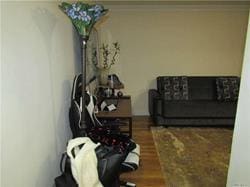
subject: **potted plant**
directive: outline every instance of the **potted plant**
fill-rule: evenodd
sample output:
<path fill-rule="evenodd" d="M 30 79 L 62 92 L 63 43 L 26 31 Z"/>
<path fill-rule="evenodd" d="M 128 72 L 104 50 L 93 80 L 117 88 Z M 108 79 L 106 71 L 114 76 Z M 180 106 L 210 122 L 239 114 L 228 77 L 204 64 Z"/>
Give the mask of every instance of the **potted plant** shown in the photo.
<path fill-rule="evenodd" d="M 94 58 L 93 62 L 97 71 L 99 75 L 99 80 L 101 85 L 107 85 L 109 72 L 111 68 L 115 63 L 120 52 L 120 46 L 118 42 L 115 42 L 111 45 L 103 43 L 102 44 L 100 48 L 100 62 L 98 62 L 98 56 L 96 48 L 93 53 Z"/>

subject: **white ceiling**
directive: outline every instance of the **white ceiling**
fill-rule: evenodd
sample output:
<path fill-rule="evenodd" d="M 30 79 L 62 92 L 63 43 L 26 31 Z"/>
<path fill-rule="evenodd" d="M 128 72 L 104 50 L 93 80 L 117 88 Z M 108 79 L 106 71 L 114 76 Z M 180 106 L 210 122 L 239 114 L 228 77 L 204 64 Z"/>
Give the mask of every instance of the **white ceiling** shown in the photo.
<path fill-rule="evenodd" d="M 115 8 L 128 9 L 132 8 L 133 9 L 144 8 L 148 9 L 148 8 L 152 9 L 157 8 L 177 8 L 183 7 L 186 8 L 210 8 L 214 9 L 219 8 L 233 9 L 231 8 L 249 9 L 250 7 L 250 0 L 89 0 L 90 2 L 94 2 L 100 4 L 106 5 L 107 8 Z"/>

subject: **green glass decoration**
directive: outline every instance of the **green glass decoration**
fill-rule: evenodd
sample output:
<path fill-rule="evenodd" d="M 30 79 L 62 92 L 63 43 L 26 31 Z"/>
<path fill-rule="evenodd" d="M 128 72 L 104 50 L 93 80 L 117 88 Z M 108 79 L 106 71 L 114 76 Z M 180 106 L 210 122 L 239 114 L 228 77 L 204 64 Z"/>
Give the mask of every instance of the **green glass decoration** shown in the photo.
<path fill-rule="evenodd" d="M 63 2 L 60 6 L 59 4 L 60 9 L 70 18 L 73 24 L 80 35 L 85 38 L 86 37 L 88 37 L 90 33 L 92 28 L 97 21 L 104 15 L 109 11 L 106 9 L 101 5 L 90 5 L 82 2 L 78 2 L 70 4 L 70 3 Z"/>

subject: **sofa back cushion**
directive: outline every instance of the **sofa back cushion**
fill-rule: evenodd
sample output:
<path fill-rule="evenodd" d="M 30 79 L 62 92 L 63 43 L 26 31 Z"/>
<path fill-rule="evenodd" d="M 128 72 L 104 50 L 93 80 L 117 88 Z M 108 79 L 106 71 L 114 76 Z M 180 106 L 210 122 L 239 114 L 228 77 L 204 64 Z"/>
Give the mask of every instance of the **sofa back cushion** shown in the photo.
<path fill-rule="evenodd" d="M 192 100 L 216 100 L 217 96 L 216 91 L 216 77 L 210 76 L 205 77 L 194 76 L 190 76 L 192 77 L 188 77 L 189 87 L 189 99 Z"/>
<path fill-rule="evenodd" d="M 217 96 L 217 100 L 224 101 L 236 101 L 238 98 L 239 88 L 240 82 L 240 78 L 238 77 L 220 77 L 216 79 Z"/>
<path fill-rule="evenodd" d="M 159 92 L 165 100 L 209 100 L 230 101 L 236 101 L 238 97 L 240 78 L 235 76 L 220 76 L 222 77 L 214 76 L 161 76 L 157 78 L 157 88 Z"/>
<path fill-rule="evenodd" d="M 162 77 L 157 77 L 157 86 L 158 90 L 162 96 L 165 100 L 188 100 L 188 80 L 186 76 L 160 76 Z"/>

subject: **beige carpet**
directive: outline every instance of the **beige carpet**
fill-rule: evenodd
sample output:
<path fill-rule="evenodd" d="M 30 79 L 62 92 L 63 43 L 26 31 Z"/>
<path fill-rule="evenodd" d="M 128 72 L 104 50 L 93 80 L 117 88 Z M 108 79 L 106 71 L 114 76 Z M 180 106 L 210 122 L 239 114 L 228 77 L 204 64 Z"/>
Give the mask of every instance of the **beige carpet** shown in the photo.
<path fill-rule="evenodd" d="M 188 127 L 180 128 L 176 128 L 152 127 L 151 129 L 160 160 L 165 179 L 168 187 L 225 187 L 226 185 L 227 173 L 230 155 L 231 144 L 233 131 L 232 129 L 216 128 L 192 128 Z"/>

